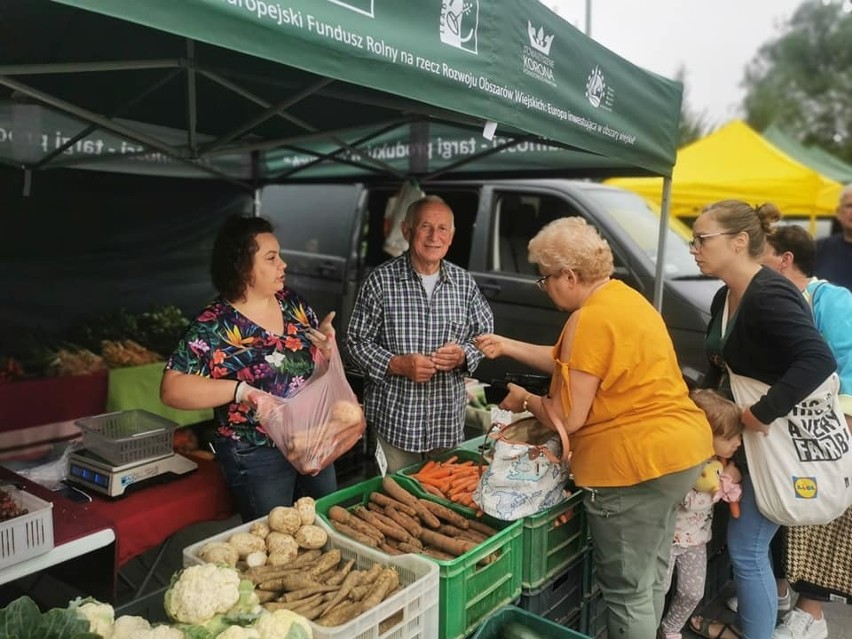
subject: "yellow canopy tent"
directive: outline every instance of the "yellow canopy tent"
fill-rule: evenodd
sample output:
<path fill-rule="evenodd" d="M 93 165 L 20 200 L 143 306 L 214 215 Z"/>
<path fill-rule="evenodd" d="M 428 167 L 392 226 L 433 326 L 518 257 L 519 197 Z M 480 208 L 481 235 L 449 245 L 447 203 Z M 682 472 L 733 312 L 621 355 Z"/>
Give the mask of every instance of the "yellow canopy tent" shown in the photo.
<path fill-rule="evenodd" d="M 755 205 L 766 202 L 775 203 L 786 217 L 809 217 L 813 234 L 816 217 L 834 215 L 842 187 L 840 183 L 825 177 L 782 152 L 743 122 L 737 119 L 698 141 L 679 149 L 672 179 L 671 212 L 674 217 L 695 218 L 707 204 L 724 199 L 740 199 Z M 663 180 L 659 178 L 618 178 L 609 180 L 605 183 L 631 190 L 659 206 Z"/>

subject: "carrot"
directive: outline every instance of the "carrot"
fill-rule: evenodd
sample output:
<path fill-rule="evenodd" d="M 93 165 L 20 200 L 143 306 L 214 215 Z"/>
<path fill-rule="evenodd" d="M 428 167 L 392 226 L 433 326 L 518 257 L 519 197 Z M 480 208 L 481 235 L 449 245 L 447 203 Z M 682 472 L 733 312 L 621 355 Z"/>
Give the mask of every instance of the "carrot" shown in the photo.
<path fill-rule="evenodd" d="M 476 547 L 476 543 L 460 539 L 452 538 L 432 530 L 423 529 L 420 539 L 425 544 L 442 552 L 455 556 L 459 556 Z"/>
<path fill-rule="evenodd" d="M 387 543 L 383 543 L 379 545 L 379 549 L 389 555 L 393 556 L 405 554 L 401 550 Z"/>
<path fill-rule="evenodd" d="M 399 511 L 392 507 L 385 508 L 386 516 L 402 527 L 411 535 L 416 538 L 419 537 L 422 528 L 419 523 L 404 513 Z"/>
<path fill-rule="evenodd" d="M 436 461 L 434 460 L 428 460 L 424 465 L 418 472 L 419 473 L 430 472 L 428 471 L 434 468 L 438 465 Z"/>
<path fill-rule="evenodd" d="M 422 488 L 427 492 L 441 498 L 446 498 L 446 496 L 440 489 L 436 487 L 431 484 L 424 482 L 420 482 Z"/>
<path fill-rule="evenodd" d="M 378 542 L 384 541 L 384 535 L 379 531 L 361 519 L 355 517 L 350 513 L 341 507 L 335 505 L 330 508 L 328 513 L 329 519 L 333 522 L 339 522 L 363 534 L 373 538 Z"/>
<path fill-rule="evenodd" d="M 461 529 L 466 529 L 470 526 L 467 519 L 443 505 L 424 499 L 420 499 L 419 502 L 437 517 Z"/>
<path fill-rule="evenodd" d="M 408 505 L 416 508 L 416 504 L 417 498 L 413 495 L 404 489 L 390 476 L 387 475 L 382 478 L 382 486 L 385 492 L 390 496 Z"/>
<path fill-rule="evenodd" d="M 470 520 L 468 520 L 469 526 L 475 530 L 484 534 L 488 536 L 493 536 L 497 534 L 497 530 L 481 522 Z"/>
<path fill-rule="evenodd" d="M 736 519 L 740 517 L 740 503 L 737 501 L 729 502 L 730 509 L 732 517 Z"/>
<path fill-rule="evenodd" d="M 378 492 L 372 492 L 370 496 L 370 500 L 379 505 L 386 508 L 386 507 L 390 506 L 401 512 L 402 512 L 411 516 L 416 516 L 416 510 L 409 505 L 398 500 Z"/>

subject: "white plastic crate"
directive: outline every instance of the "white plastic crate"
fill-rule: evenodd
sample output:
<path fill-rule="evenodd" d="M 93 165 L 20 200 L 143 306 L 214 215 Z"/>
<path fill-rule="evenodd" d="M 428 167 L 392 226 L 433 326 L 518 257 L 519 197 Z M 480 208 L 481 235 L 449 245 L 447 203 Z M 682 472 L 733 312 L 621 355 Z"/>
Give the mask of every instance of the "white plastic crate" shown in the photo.
<path fill-rule="evenodd" d="M 22 490 L 6 487 L 1 490 L 10 494 L 20 507 L 27 509 L 28 513 L 0 523 L 0 569 L 32 558 L 45 553 L 53 549 L 54 543 L 52 510 L 53 504 Z"/>
<path fill-rule="evenodd" d="M 355 569 L 365 569 L 376 563 L 397 568 L 403 589 L 370 610 L 343 625 L 332 627 L 322 627 L 310 621 L 314 639 L 437 639 L 439 635 L 439 568 L 435 563 L 415 555 L 408 555 L 389 557 L 383 553 L 361 545 L 340 535 L 317 517 L 316 524 L 328 532 L 329 540 L 323 550 L 340 549 L 342 562 L 355 558 Z M 236 532 L 248 532 L 253 522 L 249 522 L 186 547 L 183 551 L 183 563 L 185 567 L 203 563 L 198 557 L 198 553 L 203 546 L 212 541 L 225 541 Z M 380 623 L 400 613 L 402 617 L 382 635 L 379 631 Z M 265 516 L 255 521 L 267 521 Z"/>
<path fill-rule="evenodd" d="M 87 417 L 74 421 L 83 433 L 83 446 L 116 466 L 122 466 L 135 462 L 167 456 L 173 452 L 173 434 L 177 426 L 175 422 L 141 409 L 134 409 Z"/>

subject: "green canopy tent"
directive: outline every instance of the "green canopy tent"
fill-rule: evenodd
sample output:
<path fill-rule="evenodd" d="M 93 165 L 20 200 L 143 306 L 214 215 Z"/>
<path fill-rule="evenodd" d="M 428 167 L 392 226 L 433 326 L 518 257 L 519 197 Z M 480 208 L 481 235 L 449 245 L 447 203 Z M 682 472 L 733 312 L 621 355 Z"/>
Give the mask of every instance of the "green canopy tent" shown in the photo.
<path fill-rule="evenodd" d="M 265 181 L 295 179 L 308 165 L 282 171 L 280 150 L 309 154 L 312 143 L 330 145 L 312 161 L 317 165 L 328 161 L 397 178 L 428 175 L 429 125 L 454 126 L 478 141 L 501 137 L 477 154 L 480 158 L 528 142 L 546 142 L 566 150 L 565 174 L 670 176 L 674 162 L 682 85 L 646 72 L 589 39 L 535 0 L 292 0 L 286 4 L 261 0 L 124 0 L 8 0 L 1 11 L 4 51 L 0 66 L 0 162 L 23 169 L 28 182 L 34 170 L 65 167 L 204 176 L 233 182 L 252 190 Z M 404 168 L 358 152 L 357 148 L 394 129 L 408 137 L 408 163 Z"/>
<path fill-rule="evenodd" d="M 822 175 L 843 184 L 852 183 L 852 165 L 848 164 L 819 147 L 803 145 L 794 138 L 786 133 L 776 125 L 772 125 L 763 131 L 762 136 L 785 153 L 813 169 Z"/>

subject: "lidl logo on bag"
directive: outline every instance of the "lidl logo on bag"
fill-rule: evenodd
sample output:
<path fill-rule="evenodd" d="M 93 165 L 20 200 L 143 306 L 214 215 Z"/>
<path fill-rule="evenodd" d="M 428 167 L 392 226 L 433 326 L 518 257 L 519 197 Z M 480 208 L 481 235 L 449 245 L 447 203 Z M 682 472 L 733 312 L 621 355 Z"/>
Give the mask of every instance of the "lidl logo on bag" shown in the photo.
<path fill-rule="evenodd" d="M 807 499 L 815 499 L 818 492 L 816 478 L 814 477 L 798 477 L 792 476 L 794 490 L 796 498 Z"/>

